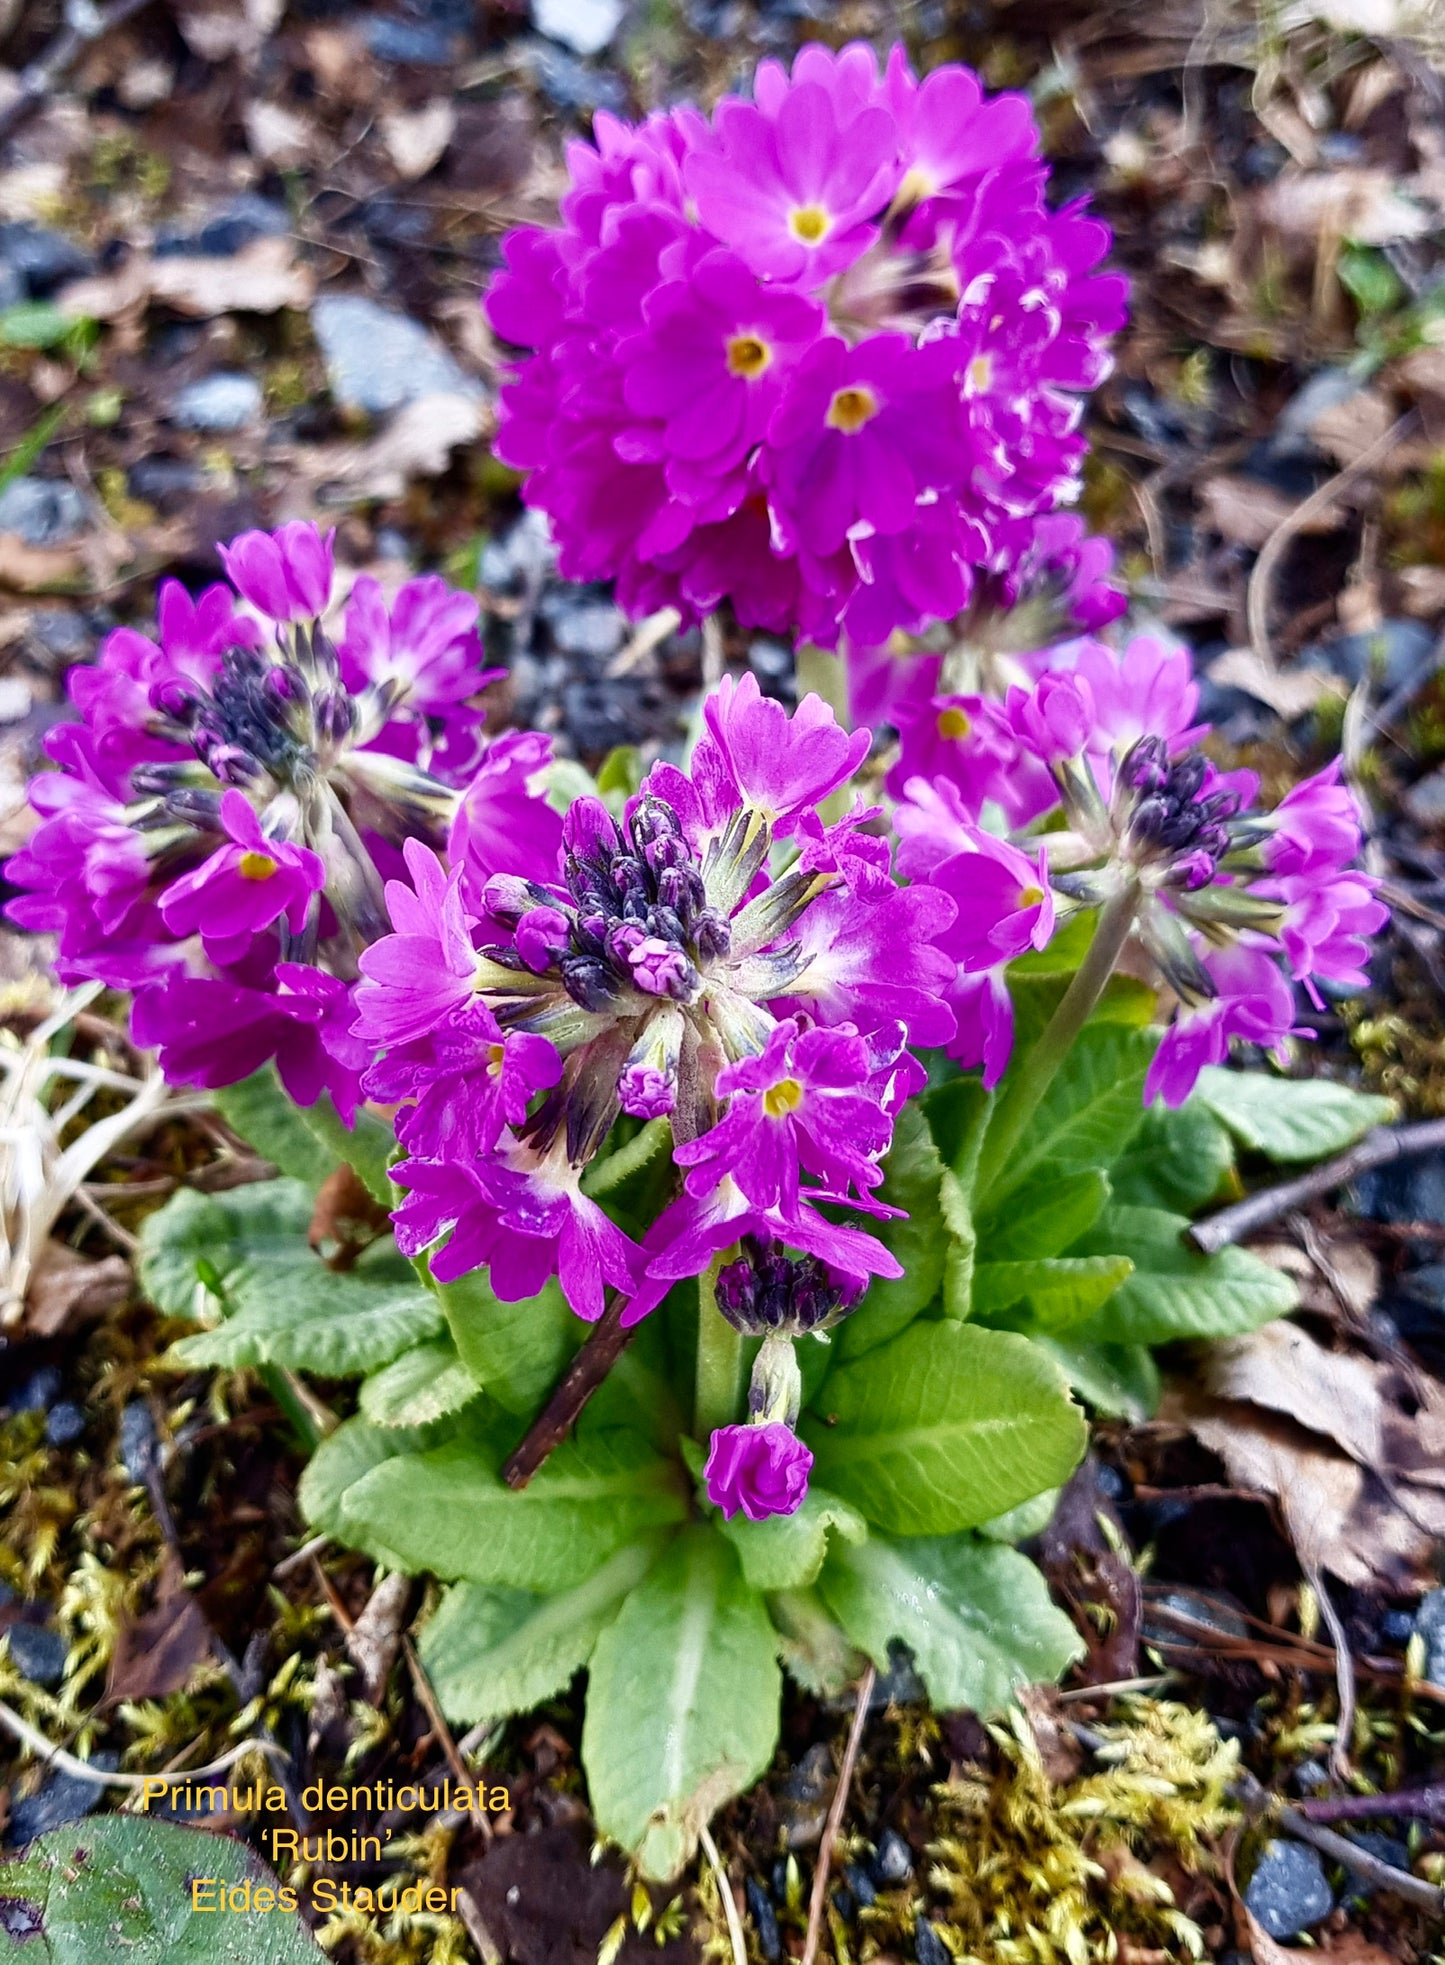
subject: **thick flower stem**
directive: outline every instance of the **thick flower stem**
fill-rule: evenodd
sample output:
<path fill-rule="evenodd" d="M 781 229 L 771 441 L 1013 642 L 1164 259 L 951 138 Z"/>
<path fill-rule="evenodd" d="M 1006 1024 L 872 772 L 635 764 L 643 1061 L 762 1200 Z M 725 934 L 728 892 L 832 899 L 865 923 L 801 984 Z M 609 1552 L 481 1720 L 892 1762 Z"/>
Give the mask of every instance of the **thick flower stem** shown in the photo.
<path fill-rule="evenodd" d="M 698 1280 L 699 1305 L 695 1408 L 695 1437 L 704 1442 L 713 1430 L 734 1422 L 737 1418 L 742 1372 L 743 1341 L 739 1332 L 723 1317 L 716 1304 L 716 1279 L 726 1257 L 720 1254 Z"/>
<path fill-rule="evenodd" d="M 525 1488 L 553 1451 L 562 1444 L 589 1399 L 603 1381 L 636 1332 L 637 1326 L 622 1323 L 630 1299 L 619 1292 L 611 1291 L 603 1313 L 534 1422 L 502 1468 L 503 1480 L 514 1490 Z"/>
<path fill-rule="evenodd" d="M 1131 880 L 1103 906 L 1088 950 L 1047 1026 L 1014 1074 L 994 1114 L 984 1144 L 975 1196 L 976 1205 L 995 1193 L 1026 1128 L 1101 997 L 1126 942 L 1142 897 L 1137 882 Z"/>

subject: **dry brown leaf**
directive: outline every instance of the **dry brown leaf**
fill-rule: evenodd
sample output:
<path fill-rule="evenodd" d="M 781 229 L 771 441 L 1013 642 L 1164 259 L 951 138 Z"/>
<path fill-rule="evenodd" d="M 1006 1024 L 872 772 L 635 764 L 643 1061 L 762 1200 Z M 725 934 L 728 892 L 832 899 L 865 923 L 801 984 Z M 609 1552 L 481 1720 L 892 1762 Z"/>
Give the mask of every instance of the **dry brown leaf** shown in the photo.
<path fill-rule="evenodd" d="M 79 547 L 36 547 L 28 544 L 15 534 L 0 533 L 0 587 L 23 593 L 45 592 L 74 583 L 83 576 L 84 562 Z"/>
<path fill-rule="evenodd" d="M 187 1588 L 176 1556 L 167 1549 L 153 1608 L 139 1619 L 121 1626 L 111 1659 L 106 1698 L 113 1703 L 161 1698 L 184 1688 L 196 1666 L 209 1654 L 212 1633 L 198 1604 Z"/>
<path fill-rule="evenodd" d="M 452 450 L 481 436 L 490 423 L 490 413 L 485 402 L 459 395 L 432 393 L 398 409 L 382 432 L 363 444 L 319 451 L 305 461 L 307 476 L 314 474 L 314 482 L 341 493 L 357 488 L 369 496 L 385 498 L 400 496 L 412 478 L 440 475 L 448 466 Z"/>
<path fill-rule="evenodd" d="M 381 117 L 379 126 L 389 157 L 402 178 L 412 180 L 424 177 L 442 159 L 455 132 L 457 119 L 455 107 L 449 99 L 440 97 L 415 110 L 394 112 Z"/>
<path fill-rule="evenodd" d="M 132 1282 L 129 1264 L 119 1255 L 93 1262 L 64 1245 L 53 1240 L 47 1243 L 29 1278 L 23 1327 L 28 1335 L 51 1339 L 85 1321 L 107 1314 L 121 1305 L 130 1293 Z"/>
<path fill-rule="evenodd" d="M 1404 194 L 1397 180 L 1385 169 L 1336 167 L 1318 172 L 1285 172 L 1257 194 L 1256 208 L 1261 221 L 1286 236 L 1305 242 L 1347 238 L 1358 244 L 1379 246 L 1424 236 L 1433 229 L 1437 216 Z"/>
<path fill-rule="evenodd" d="M 309 269 L 295 260 L 293 242 L 283 237 L 258 237 L 233 256 L 174 255 L 153 259 L 137 253 L 118 272 L 73 282 L 61 291 L 56 302 L 68 317 L 113 321 L 155 300 L 184 315 L 210 319 L 234 312 L 273 313 L 283 308 L 306 309 L 314 295 L 314 278 Z"/>
<path fill-rule="evenodd" d="M 262 100 L 252 100 L 243 105 L 242 118 L 251 152 L 259 161 L 283 169 L 299 166 L 315 155 L 317 144 L 316 131 L 311 121 L 299 112 L 286 106 Z"/>
<path fill-rule="evenodd" d="M 1248 1401 L 1285 1413 L 1316 1433 L 1326 1436 L 1363 1466 L 1379 1468 L 1383 1461 L 1385 1400 L 1380 1366 L 1359 1354 L 1325 1350 L 1298 1323 L 1279 1321 L 1243 1337 L 1228 1340 L 1211 1347 L 1203 1367 L 1204 1384 L 1217 1398 Z"/>
<path fill-rule="evenodd" d="M 1344 698 L 1349 691 L 1341 679 L 1326 672 L 1310 669 L 1279 669 L 1264 661 L 1254 649 L 1242 647 L 1229 650 L 1215 659 L 1208 669 L 1210 680 L 1221 686 L 1239 689 L 1262 702 L 1289 723 L 1314 710 L 1326 697 Z"/>
<path fill-rule="evenodd" d="M 1259 480 L 1233 474 L 1221 474 L 1204 481 L 1199 493 L 1213 528 L 1227 541 L 1253 549 L 1261 547 L 1296 510 L 1298 502 Z M 1336 529 L 1340 520 L 1334 508 L 1327 509 L 1299 529 L 1304 533 L 1328 534 Z"/>
<path fill-rule="evenodd" d="M 178 9 L 178 23 L 187 45 L 205 61 L 216 63 L 237 59 L 248 59 L 259 53 L 268 35 L 276 28 L 284 11 L 285 0 L 206 0 L 206 4 Z"/>
<path fill-rule="evenodd" d="M 1373 389 L 1361 389 L 1345 401 L 1322 410 L 1311 422 L 1309 433 L 1318 446 L 1341 466 L 1353 464 L 1384 437 L 1395 419 L 1396 410 L 1383 393 Z"/>
<path fill-rule="evenodd" d="M 400 1648 L 402 1631 L 412 1591 L 412 1578 L 397 1573 L 388 1576 L 375 1588 L 362 1612 L 345 1638 L 346 1650 L 357 1667 L 365 1698 L 374 1706 L 379 1705 L 385 1693 L 386 1685 Z"/>

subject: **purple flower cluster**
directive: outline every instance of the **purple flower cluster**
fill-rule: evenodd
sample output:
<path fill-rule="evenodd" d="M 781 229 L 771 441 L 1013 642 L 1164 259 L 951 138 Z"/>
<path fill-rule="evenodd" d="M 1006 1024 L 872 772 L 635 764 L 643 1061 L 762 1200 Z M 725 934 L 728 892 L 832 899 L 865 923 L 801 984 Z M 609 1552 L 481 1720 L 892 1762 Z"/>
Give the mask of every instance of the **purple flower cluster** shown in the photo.
<path fill-rule="evenodd" d="M 1271 814 L 1253 810 L 1258 781 L 1250 771 L 1220 772 L 1196 746 L 1206 729 L 1195 722 L 1198 693 L 1186 650 L 1138 636 L 1121 653 L 1088 638 L 1030 658 L 1033 672 L 998 697 L 935 693 L 939 673 L 920 665 L 891 707 L 901 742 L 888 782 L 895 792 L 899 871 L 954 901 L 956 920 L 940 941 L 957 965 L 946 996 L 957 1023 L 951 1053 L 996 1084 L 1012 1054 L 1013 1024 L 1005 967 L 1026 950 L 1044 948 L 1059 925 L 1080 909 L 1102 906 L 1127 887 L 1136 897 L 1135 934 L 1173 989 L 1178 1005 L 1151 1067 L 1145 1097 L 1182 1104 L 1206 1064 L 1224 1062 L 1234 1038 L 1277 1049 L 1294 1027 L 1296 982 L 1320 1005 L 1319 983 L 1361 986 L 1368 939 L 1388 918 L 1369 878 L 1350 868 L 1361 848 L 1360 812 L 1336 762 L 1292 791 Z"/>
<path fill-rule="evenodd" d="M 513 231 L 486 305 L 496 333 L 530 353 L 502 392 L 499 456 L 528 475 L 525 497 L 550 517 L 569 578 L 616 578 L 619 601 L 634 614 L 670 606 L 691 621 L 728 599 L 744 624 L 868 647 L 959 614 L 977 592 L 1015 587 L 1037 554 L 1036 529 L 1074 494 L 1085 442 L 1077 429 L 1079 398 L 1107 373 L 1106 338 L 1124 322 L 1124 281 L 1096 272 L 1110 235 L 1076 205 L 1050 213 L 1035 124 L 1023 96 L 986 97 L 971 71 L 949 64 L 918 80 L 898 46 L 882 71 L 865 44 L 834 53 L 814 43 L 792 65 L 759 64 L 752 102 L 726 98 L 710 120 L 684 107 L 632 127 L 599 113 L 595 145 L 573 144 L 560 228 Z"/>
<path fill-rule="evenodd" d="M 479 887 L 417 840 L 405 846 L 408 877 L 386 888 L 394 932 L 361 953 L 355 1035 L 380 1056 L 362 1082 L 375 1099 L 405 1102 L 396 1126 L 409 1157 L 393 1171 L 409 1196 L 396 1215 L 399 1244 L 446 1280 L 486 1262 L 499 1297 L 528 1297 L 553 1273 L 580 1316 L 599 1316 L 607 1286 L 625 1294 L 632 1321 L 746 1235 L 778 1241 L 854 1280 L 898 1270 L 875 1236 L 829 1219 L 822 1206 L 887 1214 L 872 1197 L 898 1108 L 923 1080 L 906 1045 L 947 1042 L 954 1019 L 938 999 L 955 966 L 936 944 L 954 925 L 954 904 L 939 888 L 896 886 L 875 810 L 825 825 L 816 808 L 857 770 L 870 739 L 846 733 L 815 696 L 789 716 L 748 678 L 725 681 L 706 704 L 706 731 L 686 772 L 658 763 L 618 820 L 596 797 L 573 802 L 546 867 L 495 874 Z M 621 1115 L 669 1122 L 681 1190 L 638 1246 L 616 1227 L 586 1191 L 586 1168 Z"/>
<path fill-rule="evenodd" d="M 476 881 L 520 865 L 559 836 L 560 823 L 533 793 L 548 756 L 544 739 L 510 737 L 485 750 L 475 697 L 486 681 L 475 602 L 432 575 L 408 581 L 389 604 L 375 580 L 356 580 L 335 642 L 322 625 L 335 584 L 331 538 L 301 523 L 241 536 L 221 551 L 231 585 L 214 584 L 194 600 L 174 581 L 161 587 L 156 640 L 126 627 L 108 637 L 94 666 L 72 669 L 68 687 L 76 719 L 55 726 L 45 744 L 59 769 L 36 778 L 30 793 L 42 823 L 6 871 L 23 893 L 8 910 L 23 927 L 56 935 L 60 976 L 133 991 L 136 1041 L 155 1046 L 172 1081 L 210 1086 L 234 1082 L 274 1057 L 290 1094 L 307 1105 L 327 1090 L 349 1116 L 369 1052 L 350 1032 L 358 954 L 390 928 L 382 884 L 409 841 L 444 842 Z"/>

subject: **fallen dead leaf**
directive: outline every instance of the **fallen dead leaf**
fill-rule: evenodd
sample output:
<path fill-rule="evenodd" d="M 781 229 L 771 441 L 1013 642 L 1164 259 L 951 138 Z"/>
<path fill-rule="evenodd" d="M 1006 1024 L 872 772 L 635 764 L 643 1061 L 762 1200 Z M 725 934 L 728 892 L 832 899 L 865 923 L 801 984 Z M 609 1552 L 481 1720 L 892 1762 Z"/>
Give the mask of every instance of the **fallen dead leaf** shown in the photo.
<path fill-rule="evenodd" d="M 1296 510 L 1297 502 L 1261 481 L 1235 474 L 1221 474 L 1204 481 L 1199 494 L 1213 528 L 1228 542 L 1256 550 L 1263 545 Z M 1308 533 L 1328 534 L 1336 529 L 1339 522 L 1337 512 L 1331 507 L 1310 520 L 1301 530 Z"/>
<path fill-rule="evenodd" d="M 370 1704 L 378 1707 L 384 1696 L 388 1679 L 400 1649 L 402 1632 L 412 1592 L 412 1579 L 398 1572 L 383 1579 L 373 1591 L 361 1614 L 345 1637 L 346 1648 L 359 1672 L 364 1695 Z"/>
<path fill-rule="evenodd" d="M 1421 237 L 1432 231 L 1437 215 L 1406 195 L 1398 180 L 1382 168 L 1335 168 L 1314 172 L 1286 171 L 1256 195 L 1256 209 L 1261 220 L 1284 236 L 1312 244 L 1326 238 L 1353 240 L 1356 244 L 1379 246 Z"/>
<path fill-rule="evenodd" d="M 211 1633 L 201 1609 L 187 1588 L 176 1556 L 167 1549 L 152 1610 L 134 1621 L 122 1624 L 111 1660 L 105 1699 L 112 1703 L 161 1698 L 184 1688 L 194 1670 L 210 1651 Z"/>
<path fill-rule="evenodd" d="M 26 1294 L 24 1328 L 27 1334 L 43 1338 L 54 1338 L 84 1322 L 102 1316 L 120 1307 L 130 1293 L 132 1282 L 129 1265 L 121 1255 L 91 1261 L 53 1239 L 46 1244 L 31 1274 Z"/>
<path fill-rule="evenodd" d="M 0 533 L 0 587 L 23 593 L 39 593 L 74 584 L 84 574 L 84 561 L 79 547 L 33 547 L 14 534 Z"/>
<path fill-rule="evenodd" d="M 390 1226 L 390 1213 L 372 1196 L 350 1164 L 342 1164 L 329 1175 L 318 1190 L 314 1213 L 308 1232 L 309 1243 L 335 1271 L 350 1269 L 363 1251 Z"/>
<path fill-rule="evenodd" d="M 280 22 L 286 0 L 207 0 L 207 4 L 178 9 L 178 24 L 188 47 L 205 61 L 216 63 L 237 59 L 248 59 L 259 53 L 269 35 Z"/>
<path fill-rule="evenodd" d="M 299 166 L 315 154 L 317 139 L 314 127 L 309 119 L 294 109 L 264 100 L 253 100 L 244 105 L 242 117 L 251 153 L 258 161 L 283 169 Z"/>
<path fill-rule="evenodd" d="M 336 502 L 354 489 L 364 490 L 368 496 L 386 498 L 401 496 L 410 479 L 440 475 L 447 467 L 454 448 L 477 440 L 490 425 L 490 413 L 484 401 L 452 394 L 426 395 L 398 410 L 383 431 L 363 444 L 315 451 L 305 461 L 306 472 L 318 486 L 325 487 L 329 501 Z"/>
<path fill-rule="evenodd" d="M 1349 692 L 1341 679 L 1326 672 L 1309 669 L 1279 669 L 1268 663 L 1252 648 L 1242 647 L 1228 650 L 1210 664 L 1207 674 L 1218 685 L 1239 689 L 1264 703 L 1285 721 L 1292 722 L 1314 710 L 1327 697 L 1343 698 Z"/>
<path fill-rule="evenodd" d="M 314 275 L 296 260 L 293 242 L 283 237 L 262 237 L 251 242 L 234 256 L 174 255 L 155 259 L 137 252 L 118 272 L 72 282 L 57 296 L 57 305 L 69 317 L 112 321 L 137 311 L 153 300 L 194 318 L 216 318 L 232 312 L 273 313 L 283 308 L 306 309 L 314 295 Z"/>
<path fill-rule="evenodd" d="M 1380 1467 L 1384 1452 L 1384 1404 L 1381 1367 L 1358 1353 L 1325 1350 L 1297 1323 L 1282 1319 L 1246 1337 L 1226 1340 L 1211 1348 L 1204 1365 L 1204 1381 L 1209 1391 L 1221 1399 L 1246 1400 L 1284 1413 L 1335 1442 L 1354 1460 L 1368 1467 Z"/>
<path fill-rule="evenodd" d="M 418 180 L 433 169 L 445 153 L 456 129 L 457 119 L 455 107 L 449 99 L 439 97 L 415 110 L 393 112 L 380 118 L 380 131 L 389 156 L 399 174 L 407 180 Z"/>
<path fill-rule="evenodd" d="M 1311 421 L 1310 434 L 1320 448 L 1342 466 L 1351 465 L 1381 440 L 1394 422 L 1396 410 L 1381 391 L 1362 388 L 1346 400 L 1324 409 Z"/>

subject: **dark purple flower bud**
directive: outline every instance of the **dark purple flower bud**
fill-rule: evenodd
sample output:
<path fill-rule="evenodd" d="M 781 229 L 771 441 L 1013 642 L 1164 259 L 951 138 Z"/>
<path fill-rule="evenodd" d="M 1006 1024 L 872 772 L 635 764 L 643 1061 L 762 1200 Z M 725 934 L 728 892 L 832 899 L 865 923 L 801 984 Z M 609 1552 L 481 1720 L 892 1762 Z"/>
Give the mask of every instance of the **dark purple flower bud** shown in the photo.
<path fill-rule="evenodd" d="M 488 879 L 483 890 L 483 906 L 492 918 L 508 926 L 514 926 L 521 917 L 537 905 L 530 883 L 518 876 L 497 874 Z"/>
<path fill-rule="evenodd" d="M 313 704 L 313 720 L 318 737 L 323 741 L 340 743 L 350 736 L 354 727 L 355 707 L 349 695 L 339 690 L 320 695 Z"/>
<path fill-rule="evenodd" d="M 716 1284 L 717 1307 L 728 1322 L 745 1335 L 800 1335 L 820 1329 L 855 1306 L 863 1287 L 861 1280 L 835 1271 L 815 1256 L 789 1257 L 781 1244 L 749 1236 L 743 1240 L 741 1257 L 721 1269 Z"/>
<path fill-rule="evenodd" d="M 528 969 L 537 974 L 544 973 L 569 946 L 570 924 L 566 916 L 554 907 L 534 906 L 518 921 L 515 932 L 515 944 L 518 952 Z"/>
<path fill-rule="evenodd" d="M 814 1455 L 786 1425 L 774 1423 L 757 1426 L 732 1425 L 713 1431 L 704 1477 L 708 1497 L 729 1520 L 740 1510 L 751 1521 L 795 1513 L 805 1497 Z"/>
<path fill-rule="evenodd" d="M 292 703 L 304 701 L 308 693 L 304 679 L 294 670 L 283 665 L 270 669 L 265 678 L 265 687 L 270 694 L 283 703 Z"/>
<path fill-rule="evenodd" d="M 261 767 L 258 761 L 240 746 L 233 744 L 208 745 L 204 760 L 218 781 L 227 786 L 239 786 L 250 782 L 260 775 Z"/>
<path fill-rule="evenodd" d="M 563 958 L 559 964 L 564 984 L 570 996 L 583 1008 L 599 1012 L 609 1010 L 613 1005 L 617 987 L 615 976 L 606 962 L 592 955 L 571 955 Z"/>
<path fill-rule="evenodd" d="M 183 681 L 173 679 L 161 683 L 150 691 L 150 702 L 154 708 L 183 726 L 188 726 L 199 714 L 203 701 L 191 686 Z"/>

